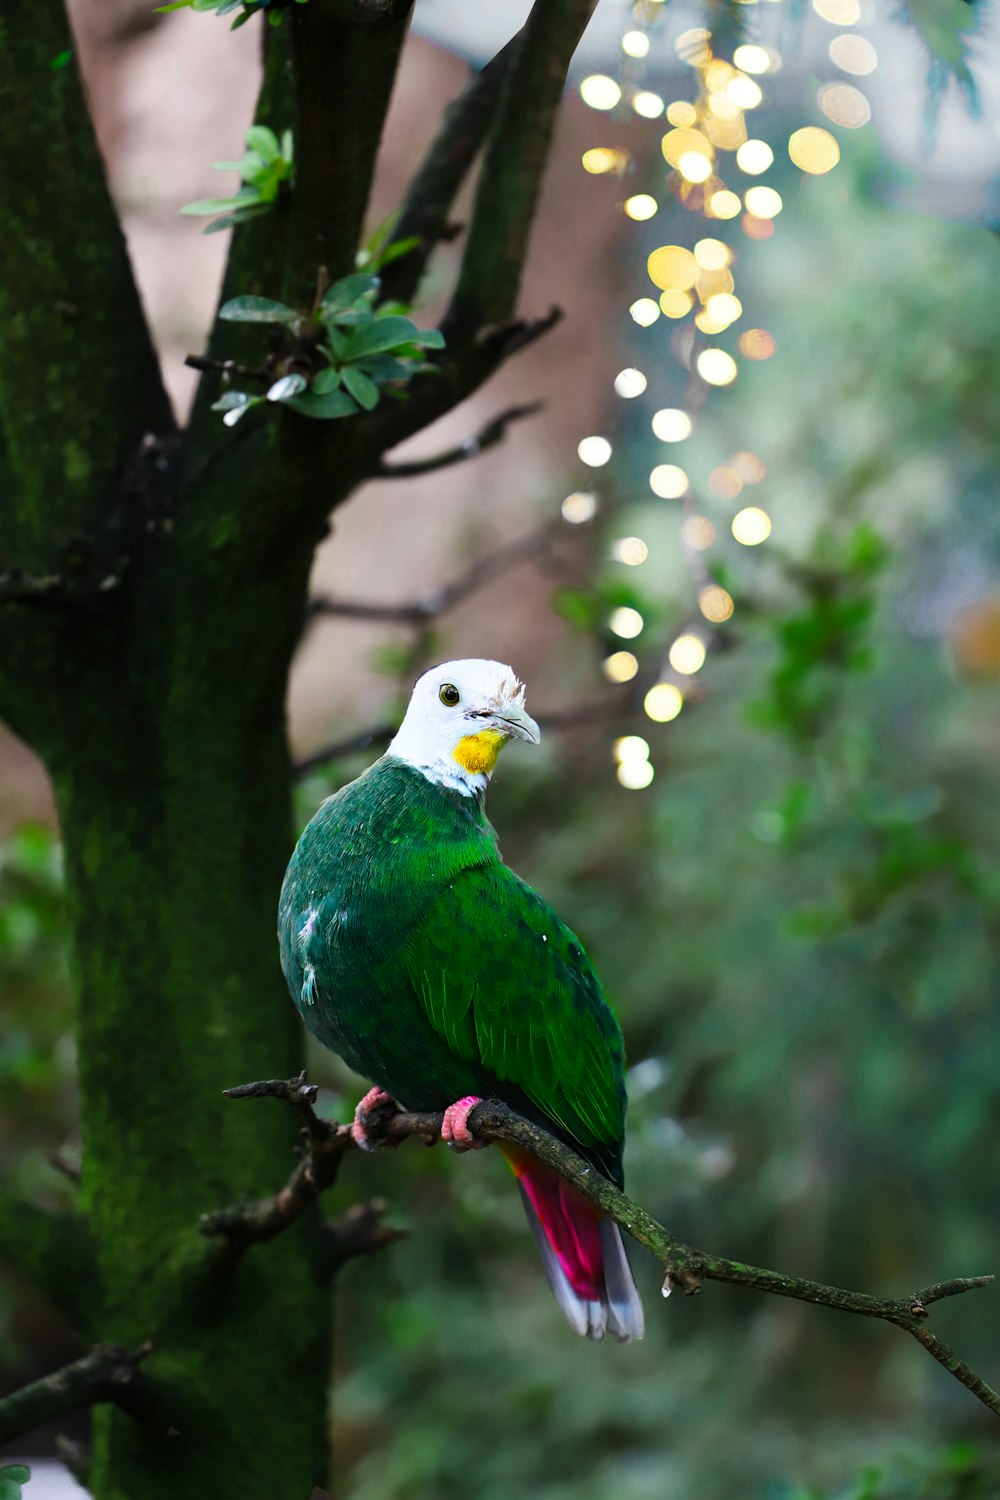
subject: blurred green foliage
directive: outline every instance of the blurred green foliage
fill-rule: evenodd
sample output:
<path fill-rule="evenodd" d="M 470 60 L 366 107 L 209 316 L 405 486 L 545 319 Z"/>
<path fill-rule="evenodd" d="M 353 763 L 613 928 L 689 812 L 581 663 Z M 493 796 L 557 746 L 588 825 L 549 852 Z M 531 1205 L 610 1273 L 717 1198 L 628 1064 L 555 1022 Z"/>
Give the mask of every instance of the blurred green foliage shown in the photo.
<path fill-rule="evenodd" d="M 751 497 L 774 517 L 773 541 L 750 551 L 728 537 L 734 503 L 699 499 L 721 538 L 707 558 L 738 602 L 699 680 L 704 694 L 669 725 L 644 727 L 657 775 L 648 791 L 628 793 L 614 781 L 610 736 L 637 723 L 549 738 L 535 758 L 510 750 L 489 799 L 507 858 L 581 933 L 622 1016 L 631 1058 L 630 1191 L 690 1243 L 877 1294 L 900 1295 L 943 1277 L 1000 1269 L 1000 1026 L 1000 671 L 970 670 L 956 639 L 955 621 L 1000 591 L 1000 524 L 994 498 L 1000 431 L 995 241 L 975 227 L 933 221 L 885 204 L 894 188 L 859 141 L 830 180 L 798 181 L 771 241 L 740 244 L 736 280 L 750 320 L 773 331 L 779 352 L 713 398 L 684 454 L 700 498 L 711 469 L 742 448 L 761 454 L 769 473 Z M 413 1230 L 409 1242 L 342 1274 L 333 1411 L 340 1491 L 356 1500 L 437 1500 L 474 1490 L 479 1500 L 734 1500 L 976 1500 L 1000 1493 L 996 1421 L 907 1338 L 885 1326 L 719 1286 L 662 1304 L 656 1267 L 634 1255 L 650 1318 L 647 1340 L 631 1348 L 583 1344 L 569 1333 L 548 1293 L 507 1171 L 492 1151 L 458 1158 L 413 1147 L 347 1164 L 337 1202 L 382 1193 Z M 66 996 L 53 851 L 40 832 L 28 829 L 5 854 L 0 873 L 0 977 L 7 1000 L 0 1141 L 28 1177 L 72 1122 Z M 651 661 L 694 602 L 676 541 L 677 510 L 651 498 L 615 511 L 608 526 L 647 538 L 651 559 L 639 570 L 608 564 L 593 590 L 559 596 L 562 612 L 592 628 L 615 602 L 641 607 L 649 622 L 639 649 Z M 934 1329 L 996 1384 L 999 1293 L 987 1290 L 934 1308 Z M 330 1087 L 323 1107 L 345 1115 L 360 1087 L 327 1053 L 313 1052 L 310 1074 Z M 656 457 L 643 413 L 631 438 L 637 496 Z M 355 761 L 302 788 L 300 815 L 359 768 Z"/>

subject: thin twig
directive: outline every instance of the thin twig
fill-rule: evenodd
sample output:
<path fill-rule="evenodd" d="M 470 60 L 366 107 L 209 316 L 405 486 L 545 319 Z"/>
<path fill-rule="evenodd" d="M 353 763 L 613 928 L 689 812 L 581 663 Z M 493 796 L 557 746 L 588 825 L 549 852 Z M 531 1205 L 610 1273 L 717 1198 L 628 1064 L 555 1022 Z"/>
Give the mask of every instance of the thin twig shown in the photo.
<path fill-rule="evenodd" d="M 493 418 L 477 433 L 456 446 L 426 458 L 390 463 L 380 459 L 371 472 L 371 479 L 408 479 L 437 471 L 478 456 L 502 441 L 509 426 L 516 421 L 535 415 L 543 408 L 544 402 L 536 402 L 513 406 L 503 411 Z"/>
<path fill-rule="evenodd" d="M 479 1104 L 469 1115 L 468 1126 L 473 1135 L 485 1143 L 501 1141 L 522 1147 L 554 1170 L 655 1256 L 664 1269 L 664 1294 L 677 1285 L 690 1295 L 698 1292 L 704 1280 L 714 1280 L 892 1323 L 914 1337 L 936 1360 L 996 1414 L 1000 1416 L 1000 1395 L 927 1329 L 928 1307 L 938 1301 L 992 1284 L 993 1276 L 957 1278 L 937 1283 L 908 1297 L 884 1299 L 727 1259 L 684 1244 L 568 1146 L 492 1098 Z M 212 1227 L 204 1232 L 265 1238 L 285 1227 L 321 1189 L 304 1198 L 295 1184 L 309 1171 L 309 1155 L 282 1191 L 257 1205 L 243 1205 L 211 1217 Z M 365 1122 L 370 1142 L 393 1146 L 412 1135 L 428 1143 L 440 1137 L 441 1112 L 408 1112 L 387 1107 L 371 1112 Z M 247 1085 L 228 1091 L 229 1097 L 284 1097 L 301 1109 L 304 1074 L 294 1081 Z M 356 1145 L 348 1125 L 321 1124 L 320 1147 L 340 1158 Z M 272 1228 L 277 1200 L 284 1201 L 285 1222 Z M 256 1226 L 267 1221 L 268 1233 L 257 1235 Z"/>
<path fill-rule="evenodd" d="M 110 1345 L 97 1345 L 80 1359 L 0 1399 L 0 1445 L 21 1437 L 45 1423 L 85 1406 L 106 1402 L 111 1402 L 134 1411 L 139 1403 L 139 1365 L 152 1346 L 146 1345 L 134 1352 Z"/>

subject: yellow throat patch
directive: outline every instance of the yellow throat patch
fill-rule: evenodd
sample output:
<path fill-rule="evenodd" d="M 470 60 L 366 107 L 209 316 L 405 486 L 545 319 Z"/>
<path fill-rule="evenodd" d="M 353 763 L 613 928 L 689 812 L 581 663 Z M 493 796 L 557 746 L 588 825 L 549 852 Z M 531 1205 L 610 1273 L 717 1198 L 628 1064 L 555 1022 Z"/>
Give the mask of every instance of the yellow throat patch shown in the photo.
<path fill-rule="evenodd" d="M 501 749 L 509 736 L 495 729 L 487 729 L 460 739 L 453 752 L 454 758 L 465 770 L 473 774 L 490 774 L 494 768 Z"/>

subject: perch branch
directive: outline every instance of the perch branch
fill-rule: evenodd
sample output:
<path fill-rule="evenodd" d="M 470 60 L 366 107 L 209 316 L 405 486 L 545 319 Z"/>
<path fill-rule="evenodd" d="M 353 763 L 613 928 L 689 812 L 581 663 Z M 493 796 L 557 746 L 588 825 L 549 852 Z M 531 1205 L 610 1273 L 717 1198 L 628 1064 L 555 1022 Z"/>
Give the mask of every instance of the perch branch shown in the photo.
<path fill-rule="evenodd" d="M 0 1399 L 0 1445 L 19 1438 L 48 1422 L 89 1405 L 111 1402 L 134 1411 L 137 1405 L 139 1365 L 151 1346 L 147 1345 L 133 1353 L 115 1346 L 98 1345 L 78 1360 Z"/>
<path fill-rule="evenodd" d="M 938 1282 L 908 1297 L 885 1299 L 757 1267 L 699 1250 L 683 1243 L 569 1147 L 496 1100 L 483 1100 L 469 1115 L 468 1124 L 473 1135 L 485 1143 L 501 1141 L 521 1147 L 552 1168 L 656 1258 L 664 1269 L 664 1294 L 677 1284 L 688 1294 L 698 1293 L 704 1280 L 714 1280 L 892 1323 L 914 1337 L 942 1366 L 996 1414 L 1000 1416 L 1000 1395 L 927 1329 L 928 1307 L 937 1301 L 990 1285 L 994 1278 L 987 1275 Z M 412 1135 L 428 1143 L 440 1137 L 441 1113 L 409 1112 L 389 1107 L 372 1112 L 365 1123 L 369 1139 L 391 1147 Z M 315 1091 L 301 1076 L 297 1080 L 251 1084 L 227 1091 L 228 1097 L 282 1097 L 302 1109 L 301 1095 L 308 1091 L 310 1112 Z M 337 1167 L 344 1153 L 355 1145 L 348 1126 L 316 1121 L 325 1149 L 336 1151 Z M 225 1211 L 224 1215 L 241 1215 L 252 1227 L 259 1212 L 287 1194 L 309 1160 L 308 1156 L 287 1187 L 270 1199 Z M 224 1226 L 205 1232 L 241 1233 L 242 1219 L 237 1219 L 232 1228 Z M 301 1206 L 288 1216 L 287 1223 L 301 1211 Z"/>
<path fill-rule="evenodd" d="M 449 583 L 426 594 L 421 599 L 398 605 L 385 605 L 367 601 L 342 600 L 325 596 L 316 597 L 310 604 L 310 613 L 407 625 L 419 628 L 431 623 L 508 570 L 527 560 L 539 561 L 550 557 L 556 526 L 546 523 L 523 536 L 515 539 L 482 558 Z"/>
<path fill-rule="evenodd" d="M 538 401 L 508 408 L 493 418 L 476 434 L 454 447 L 427 458 L 390 463 L 380 460 L 369 477 L 380 479 L 409 479 L 449 467 L 477 456 L 501 442 L 505 436 L 507 428 L 513 423 L 536 414 L 543 409 L 544 403 Z"/>

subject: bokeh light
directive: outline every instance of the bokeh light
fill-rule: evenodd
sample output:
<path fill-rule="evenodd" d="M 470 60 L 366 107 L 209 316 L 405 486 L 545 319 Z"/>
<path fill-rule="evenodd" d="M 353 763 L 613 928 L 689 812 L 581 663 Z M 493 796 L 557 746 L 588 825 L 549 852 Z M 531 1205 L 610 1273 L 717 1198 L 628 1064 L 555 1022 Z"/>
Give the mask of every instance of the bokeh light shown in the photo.
<path fill-rule="evenodd" d="M 732 500 L 738 497 L 743 488 L 744 482 L 743 477 L 735 466 L 728 464 L 723 464 L 713 469 L 709 475 L 708 484 L 710 491 L 719 498 L 725 500 Z"/>
<path fill-rule="evenodd" d="M 747 330 L 740 335 L 739 342 L 739 348 L 744 357 L 750 360 L 759 361 L 765 360 L 773 356 L 776 351 L 776 343 L 774 338 L 767 330 L 756 328 Z"/>
<path fill-rule="evenodd" d="M 695 125 L 698 118 L 697 111 L 693 105 L 687 101 L 679 100 L 671 103 L 667 106 L 666 117 L 671 125 L 678 128 L 689 128 Z"/>
<path fill-rule="evenodd" d="M 632 106 L 636 113 L 645 118 L 654 119 L 661 117 L 664 113 L 665 103 L 661 96 L 652 91 L 643 90 L 636 93 L 632 100 Z"/>
<path fill-rule="evenodd" d="M 700 670 L 706 658 L 706 646 L 701 637 L 691 633 L 683 633 L 673 642 L 668 653 L 668 659 L 673 670 L 682 675 L 693 675 Z"/>
<path fill-rule="evenodd" d="M 626 735 L 618 738 L 613 742 L 612 749 L 615 760 L 619 762 L 648 760 L 650 753 L 650 746 L 643 736 L 636 735 Z"/>
<path fill-rule="evenodd" d="M 597 510 L 597 498 L 592 492 L 576 491 L 567 496 L 563 501 L 561 507 L 561 513 L 564 520 L 573 525 L 586 523 L 592 520 Z"/>
<path fill-rule="evenodd" d="M 642 759 L 623 760 L 618 766 L 616 772 L 619 783 L 625 788 L 631 790 L 641 790 L 649 786 L 654 777 L 654 768 L 648 760 Z"/>
<path fill-rule="evenodd" d="M 672 443 L 683 441 L 690 436 L 692 429 L 692 421 L 687 413 L 677 408 L 663 408 L 654 414 L 651 421 L 652 431 L 660 441 Z"/>
<path fill-rule="evenodd" d="M 854 129 L 861 128 L 871 120 L 871 107 L 865 95 L 852 85 L 844 83 L 831 83 L 825 85 L 819 90 L 817 101 L 820 109 L 834 123 L 845 128 Z"/>
<path fill-rule="evenodd" d="M 698 278 L 699 268 L 693 253 L 688 249 L 675 245 L 667 245 L 653 250 L 647 258 L 647 272 L 654 284 L 664 290 L 687 290 L 694 286 Z"/>
<path fill-rule="evenodd" d="M 822 175 L 833 169 L 840 160 L 840 150 L 838 142 L 829 132 L 819 127 L 807 126 L 795 131 L 788 140 L 788 154 L 794 165 L 804 172 L 814 175 Z"/>
<path fill-rule="evenodd" d="M 712 146 L 706 135 L 699 130 L 688 128 L 675 128 L 663 135 L 661 146 L 664 157 L 671 166 L 679 169 L 682 157 L 690 154 L 703 155 L 710 163 L 714 155 Z"/>
<path fill-rule="evenodd" d="M 753 79 L 737 74 L 726 86 L 726 96 L 732 104 L 743 110 L 756 108 L 762 101 L 763 95 L 761 88 Z"/>
<path fill-rule="evenodd" d="M 856 25 L 861 16 L 860 0 L 812 0 L 812 7 L 816 14 L 831 24 L 842 26 Z"/>
<path fill-rule="evenodd" d="M 733 56 L 733 61 L 736 67 L 747 73 L 754 74 L 762 74 L 768 71 L 771 66 L 771 58 L 767 49 L 761 46 L 752 44 L 742 44 L 735 49 Z"/>
<path fill-rule="evenodd" d="M 641 395 L 647 389 L 647 380 L 645 375 L 635 367 L 624 369 L 617 374 L 614 381 L 615 392 L 620 396 L 627 399 L 632 399 Z"/>
<path fill-rule="evenodd" d="M 829 54 L 833 62 L 843 71 L 856 76 L 866 76 L 877 68 L 878 55 L 875 47 L 868 39 L 854 33 L 844 33 L 833 37 L 829 47 Z"/>
<path fill-rule="evenodd" d="M 626 683 L 635 677 L 638 671 L 638 661 L 634 654 L 628 651 L 622 650 L 611 654 L 602 662 L 602 669 L 607 679 L 613 683 Z"/>
<path fill-rule="evenodd" d="M 659 301 L 659 307 L 666 316 L 675 319 L 682 318 L 690 312 L 694 304 L 694 300 L 690 293 L 671 289 L 662 292 Z"/>
<path fill-rule="evenodd" d="M 732 534 L 738 542 L 745 546 L 755 546 L 765 541 L 771 533 L 772 526 L 770 518 L 766 511 L 758 507 L 746 507 L 737 513 L 732 522 Z"/>
<path fill-rule="evenodd" d="M 684 544 L 696 551 L 705 551 L 716 541 L 716 528 L 709 518 L 699 515 L 692 515 L 685 519 L 681 528 L 681 537 Z"/>
<path fill-rule="evenodd" d="M 643 703 L 644 711 L 651 720 L 658 723 L 666 723 L 675 719 L 681 711 L 684 701 L 682 691 L 673 683 L 660 682 L 654 685 L 645 695 Z"/>
<path fill-rule="evenodd" d="M 683 177 L 688 181 L 694 183 L 703 183 L 712 175 L 712 163 L 708 157 L 696 151 L 687 151 L 682 154 L 678 163 L 678 169 Z"/>
<path fill-rule="evenodd" d="M 759 175 L 769 169 L 774 159 L 774 153 L 769 144 L 760 139 L 748 139 L 736 151 L 736 162 L 741 171 L 749 175 Z"/>
<path fill-rule="evenodd" d="M 744 200 L 747 210 L 757 218 L 766 219 L 773 219 L 782 210 L 783 204 L 780 194 L 773 188 L 761 185 L 748 189 L 744 196 Z"/>
<path fill-rule="evenodd" d="M 711 194 L 708 206 L 712 216 L 721 220 L 731 219 L 739 215 L 742 207 L 740 197 L 729 189 L 721 189 Z"/>
<path fill-rule="evenodd" d="M 743 450 L 733 455 L 730 461 L 731 466 L 746 484 L 761 483 L 766 476 L 766 467 L 762 459 L 756 454 L 748 450 Z"/>
<path fill-rule="evenodd" d="M 636 194 L 625 200 L 624 210 L 627 216 L 636 221 L 645 221 L 655 216 L 658 210 L 657 200 L 648 194 Z"/>
<path fill-rule="evenodd" d="M 696 365 L 698 373 L 707 384 L 720 387 L 730 385 L 736 378 L 738 372 L 736 362 L 726 351 L 716 348 L 707 348 L 698 355 Z"/>
<path fill-rule="evenodd" d="M 610 630 L 619 637 L 630 640 L 641 634 L 645 623 L 643 616 L 637 609 L 627 606 L 622 606 L 613 610 L 608 622 Z"/>
<path fill-rule="evenodd" d="M 655 323 L 660 315 L 660 309 L 658 303 L 652 298 L 644 297 L 636 300 L 629 306 L 629 313 L 633 320 L 641 327 L 647 327 Z"/>
<path fill-rule="evenodd" d="M 731 618 L 734 612 L 734 602 L 727 590 L 718 584 L 713 583 L 701 588 L 698 597 L 699 609 L 705 618 L 712 623 L 722 623 Z"/>
<path fill-rule="evenodd" d="M 646 33 L 636 30 L 632 30 L 625 33 L 621 39 L 621 49 L 627 56 L 638 59 L 644 58 L 649 53 L 650 39 Z"/>
<path fill-rule="evenodd" d="M 582 462 L 591 467 L 602 467 L 610 460 L 612 453 L 612 446 L 606 437 L 596 435 L 592 435 L 583 438 L 578 445 L 578 455 Z"/>
<path fill-rule="evenodd" d="M 595 74 L 584 77 L 579 86 L 580 96 L 584 103 L 594 110 L 607 111 L 614 109 L 621 100 L 621 88 L 615 80 L 605 75 Z"/>
<path fill-rule="evenodd" d="M 642 565 L 648 559 L 648 546 L 642 538 L 635 536 L 619 537 L 613 544 L 612 551 L 613 559 L 627 566 L 633 567 Z"/>
<path fill-rule="evenodd" d="M 581 159 L 584 170 L 592 175 L 601 175 L 609 173 L 622 173 L 628 165 L 628 152 L 616 148 L 594 147 L 584 152 Z"/>
<path fill-rule="evenodd" d="M 676 465 L 665 464 L 654 467 L 649 476 L 650 489 L 660 498 L 669 499 L 679 499 L 687 492 L 689 485 L 688 475 L 684 469 Z"/>
<path fill-rule="evenodd" d="M 706 237 L 697 241 L 694 247 L 693 253 L 698 266 L 704 270 L 719 270 L 728 266 L 732 259 L 732 251 L 724 242 L 714 238 Z"/>

